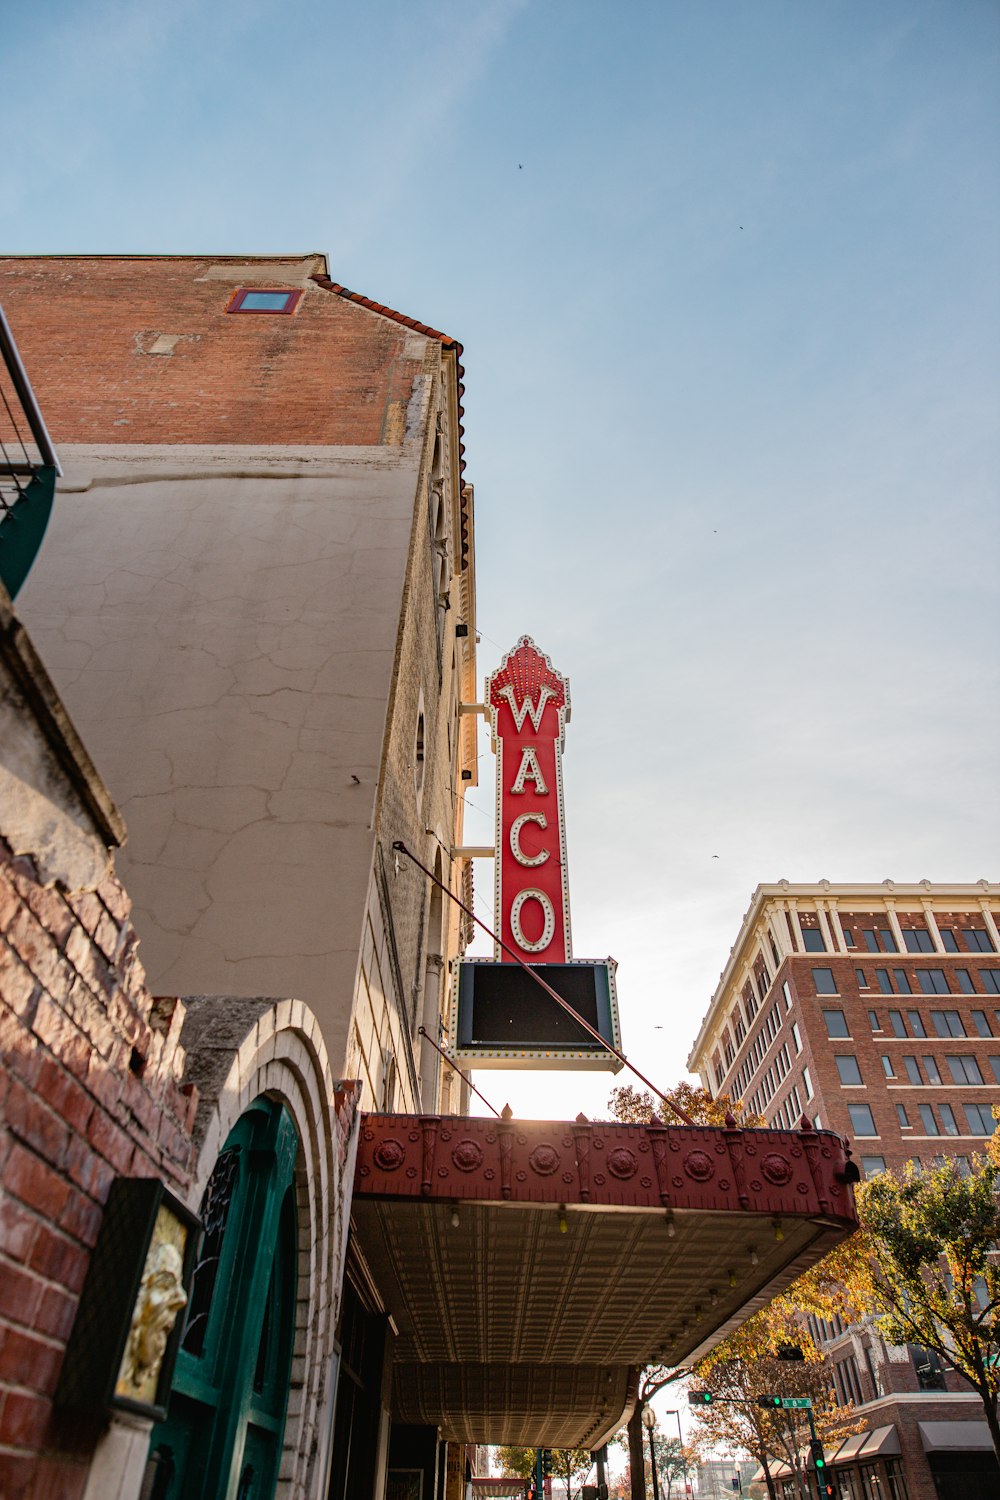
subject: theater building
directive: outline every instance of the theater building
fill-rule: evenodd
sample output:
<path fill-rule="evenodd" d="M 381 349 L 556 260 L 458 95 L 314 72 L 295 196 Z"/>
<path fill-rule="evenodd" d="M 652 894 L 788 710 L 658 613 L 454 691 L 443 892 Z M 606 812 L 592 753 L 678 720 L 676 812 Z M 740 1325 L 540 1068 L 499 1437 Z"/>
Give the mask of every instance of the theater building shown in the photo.
<path fill-rule="evenodd" d="M 12 1496 L 375 1500 L 405 1492 L 457 1500 L 482 1441 L 597 1446 L 629 1415 L 642 1363 L 696 1355 L 853 1228 L 850 1160 L 839 1134 L 796 1127 L 771 1131 L 467 1118 L 463 1085 L 432 1044 L 449 1036 L 453 970 L 468 937 L 469 863 L 462 845 L 462 793 L 476 781 L 474 516 L 463 460 L 461 347 L 450 337 L 334 282 L 322 257 L 12 257 L 0 261 L 0 293 L 63 467 L 47 532 L 9 616 L 13 756 L 6 768 L 28 813 L 1 827 L 12 877 L 4 955 L 6 1071 L 40 1099 L 3 1123 L 11 1203 L 0 1251 L 26 1296 L 7 1294 L 0 1443 Z M 43 810 L 61 799 L 68 810 L 54 833 Z"/>
<path fill-rule="evenodd" d="M 1000 886 L 985 880 L 961 885 L 886 881 L 873 885 L 779 883 L 757 887 L 687 1062 L 708 1090 L 741 1098 L 771 1124 L 785 1126 L 804 1116 L 851 1139 L 863 1175 L 951 1158 L 965 1166 L 997 1126 L 991 1113 L 1000 1096 Z M 838 1321 L 812 1329 L 829 1356 L 837 1399 L 856 1403 L 870 1427 L 847 1440 L 833 1460 L 845 1500 L 890 1496 L 894 1500 L 968 1500 L 997 1493 L 995 1458 L 979 1400 L 930 1350 L 886 1346 L 870 1326 L 846 1327 Z"/>

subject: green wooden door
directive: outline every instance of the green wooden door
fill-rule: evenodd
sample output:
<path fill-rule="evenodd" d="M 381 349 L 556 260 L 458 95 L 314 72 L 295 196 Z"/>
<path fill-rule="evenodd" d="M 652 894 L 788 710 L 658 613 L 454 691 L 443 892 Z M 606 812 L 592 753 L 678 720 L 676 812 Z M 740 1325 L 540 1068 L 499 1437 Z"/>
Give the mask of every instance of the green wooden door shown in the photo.
<path fill-rule="evenodd" d="M 297 1245 L 293 1175 L 299 1140 L 289 1115 L 281 1104 L 261 1098 L 239 1119 L 218 1158 L 201 1204 L 204 1240 L 193 1283 L 166 1419 L 153 1430 L 147 1492 L 153 1500 L 272 1500 L 279 1470 L 294 1336 Z"/>

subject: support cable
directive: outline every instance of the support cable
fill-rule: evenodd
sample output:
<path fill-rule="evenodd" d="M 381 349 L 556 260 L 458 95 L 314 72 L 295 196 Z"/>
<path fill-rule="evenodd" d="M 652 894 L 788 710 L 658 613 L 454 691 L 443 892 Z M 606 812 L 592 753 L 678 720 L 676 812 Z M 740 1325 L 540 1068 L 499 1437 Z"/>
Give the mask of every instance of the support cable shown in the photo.
<path fill-rule="evenodd" d="M 627 1068 L 675 1114 L 687 1125 L 693 1126 L 697 1123 L 677 1105 L 629 1060 L 627 1056 L 605 1038 L 537 973 L 536 969 L 525 963 L 514 949 L 495 933 L 442 881 L 415 856 L 400 839 L 392 843 L 393 850 L 403 854 L 504 951 L 583 1029 Z"/>
<path fill-rule="evenodd" d="M 472 1082 L 468 1076 L 458 1065 L 445 1049 L 440 1046 L 421 1025 L 418 1029 L 418 1034 L 431 1044 L 448 1065 L 453 1069 L 468 1086 L 487 1106 L 497 1118 L 504 1118 L 495 1107 Z"/>

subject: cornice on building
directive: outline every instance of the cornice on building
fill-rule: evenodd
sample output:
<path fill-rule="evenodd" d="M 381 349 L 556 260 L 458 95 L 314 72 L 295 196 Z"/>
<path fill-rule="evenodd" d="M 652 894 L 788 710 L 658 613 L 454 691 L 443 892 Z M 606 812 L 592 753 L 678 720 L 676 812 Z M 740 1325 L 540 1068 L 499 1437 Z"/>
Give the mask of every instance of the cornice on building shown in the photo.
<path fill-rule="evenodd" d="M 938 883 L 927 880 L 905 883 L 887 879 L 878 883 L 789 882 L 761 883 L 756 888 L 687 1059 L 687 1068 L 698 1073 L 705 1064 L 724 1019 L 722 1011 L 742 986 L 760 943 L 767 961 L 773 960 L 766 945 L 768 912 L 772 905 L 792 915 L 803 902 L 805 910 L 818 912 L 821 923 L 844 902 L 863 902 L 868 910 L 889 912 L 915 910 L 925 914 L 928 908 L 946 912 L 971 907 L 978 914 L 988 910 L 1000 918 L 1000 883 L 982 879 L 972 883 Z M 780 958 L 817 956 L 793 947 Z"/>

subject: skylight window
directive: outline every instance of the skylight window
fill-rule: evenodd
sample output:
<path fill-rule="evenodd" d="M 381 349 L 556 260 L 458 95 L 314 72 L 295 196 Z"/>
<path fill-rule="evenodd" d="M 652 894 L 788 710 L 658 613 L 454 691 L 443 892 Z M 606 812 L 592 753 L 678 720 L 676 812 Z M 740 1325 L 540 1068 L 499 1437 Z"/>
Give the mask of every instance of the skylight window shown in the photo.
<path fill-rule="evenodd" d="M 253 289 L 241 288 L 235 292 L 227 308 L 228 313 L 292 314 L 302 294 L 301 290 L 277 289 Z"/>

